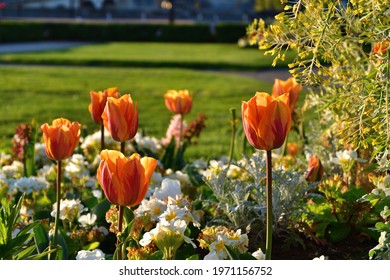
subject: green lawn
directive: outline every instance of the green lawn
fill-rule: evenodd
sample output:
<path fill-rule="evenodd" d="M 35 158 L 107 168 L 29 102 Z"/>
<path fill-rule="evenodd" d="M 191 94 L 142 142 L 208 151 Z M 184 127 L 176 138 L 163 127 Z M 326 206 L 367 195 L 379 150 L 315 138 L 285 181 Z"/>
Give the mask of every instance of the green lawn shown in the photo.
<path fill-rule="evenodd" d="M 262 52 L 255 48 L 248 48 L 242 49 L 238 48 L 236 44 L 201 44 L 179 43 L 140 43 L 115 42 L 111 43 L 106 43 L 87 45 L 79 47 L 47 52 L 4 54 L 0 54 L 0 62 L 17 63 L 24 63 L 70 65 L 126 66 L 139 67 L 174 67 L 198 69 L 220 69 L 253 70 L 270 67 L 273 58 L 269 56 L 264 56 Z M 285 66 L 292 60 L 294 53 L 289 51 L 286 56 L 286 61 L 282 63 L 278 63 L 278 66 Z"/>
<path fill-rule="evenodd" d="M 256 91 L 271 91 L 272 84 L 254 79 L 216 71 L 211 72 L 205 69 L 217 69 L 221 70 L 234 69 L 258 69 L 270 66 L 272 58 L 265 58 L 260 51 L 252 48 L 240 49 L 234 44 L 185 44 L 163 43 L 108 43 L 104 44 L 92 44 L 64 50 L 17 54 L 0 54 L 0 62 L 8 62 L 33 64 L 38 63 L 48 64 L 53 66 L 35 66 L 31 65 L 17 66 L 0 66 L 1 87 L 0 92 L 0 147 L 9 147 L 17 124 L 30 121 L 33 117 L 41 124 L 58 117 L 65 117 L 71 120 L 80 122 L 89 134 L 99 128 L 92 121 L 87 108 L 90 102 L 89 91 L 100 90 L 110 87 L 118 87 L 121 94 L 131 93 L 139 107 L 140 129 L 144 129 L 149 136 L 163 137 L 170 120 L 171 114 L 165 107 L 163 95 L 168 89 L 189 89 L 193 94 L 194 100 L 192 112 L 186 119 L 193 120 L 200 112 L 207 116 L 207 127 L 201 136 L 199 144 L 188 149 L 186 155 L 192 158 L 199 157 L 214 157 L 228 154 L 230 139 L 230 107 L 236 108 L 238 117 L 240 117 L 241 100 L 247 100 L 254 95 Z"/>
<path fill-rule="evenodd" d="M 148 135 L 159 137 L 164 136 L 172 114 L 165 108 L 163 94 L 169 89 L 190 89 L 193 93 L 194 101 L 191 114 L 187 116 L 187 120 L 193 119 L 201 112 L 205 113 L 207 120 L 207 127 L 202 135 L 198 145 L 190 147 L 186 155 L 191 157 L 208 156 L 213 157 L 228 153 L 230 137 L 229 108 L 236 108 L 239 116 L 241 101 L 249 99 L 258 90 L 270 91 L 272 85 L 254 79 L 219 73 L 186 69 L 160 68 L 134 68 L 76 67 L 55 67 L 27 66 L 23 67 L 1 66 L 0 71 L 2 85 L 0 91 L 0 138 L 2 147 L 9 146 L 16 125 L 25 122 L 29 122 L 34 117 L 39 123 L 50 122 L 53 118 L 65 117 L 73 121 L 77 121 L 84 125 L 89 133 L 99 128 L 92 122 L 87 108 L 90 101 L 89 90 L 99 90 L 114 86 L 119 87 L 121 94 L 130 93 L 139 106 L 140 128 L 144 129 Z"/>

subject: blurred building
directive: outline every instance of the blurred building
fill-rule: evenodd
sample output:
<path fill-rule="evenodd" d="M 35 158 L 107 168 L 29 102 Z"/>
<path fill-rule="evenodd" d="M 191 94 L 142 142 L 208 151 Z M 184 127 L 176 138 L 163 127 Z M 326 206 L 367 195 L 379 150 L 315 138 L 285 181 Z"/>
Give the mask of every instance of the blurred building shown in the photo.
<path fill-rule="evenodd" d="M 0 0 L 6 3 L 6 8 L 2 10 L 2 17 L 49 17 L 53 18 L 72 17 L 91 19 L 160 19 L 165 18 L 169 15 L 173 16 L 177 19 L 196 21 L 248 21 L 255 16 L 261 6 L 274 7 L 266 3 L 278 2 L 278 0 Z"/>

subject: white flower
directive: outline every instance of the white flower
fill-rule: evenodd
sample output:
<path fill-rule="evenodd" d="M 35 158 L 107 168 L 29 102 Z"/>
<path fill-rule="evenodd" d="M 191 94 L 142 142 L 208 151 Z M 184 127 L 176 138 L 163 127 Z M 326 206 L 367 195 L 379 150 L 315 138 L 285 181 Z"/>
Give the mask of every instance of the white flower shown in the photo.
<path fill-rule="evenodd" d="M 43 165 L 50 164 L 51 161 L 47 156 L 45 149 L 45 143 L 41 143 L 37 142 L 34 146 L 35 154 L 35 161 Z"/>
<path fill-rule="evenodd" d="M 22 205 L 21 208 L 20 212 L 20 216 L 22 216 L 26 218 L 31 218 L 34 212 L 33 209 L 29 209 L 24 205 Z"/>
<path fill-rule="evenodd" d="M 3 152 L 0 152 L 0 167 L 2 166 L 11 160 L 12 156 Z"/>
<path fill-rule="evenodd" d="M 51 176 L 55 176 L 56 174 L 56 165 L 54 164 L 47 164 L 49 165 L 44 165 L 41 169 L 37 170 L 37 172 L 38 176 L 46 178 L 49 178 Z"/>
<path fill-rule="evenodd" d="M 204 160 L 202 159 L 198 159 L 196 160 L 192 163 L 192 167 L 193 166 L 198 169 L 206 169 L 207 167 L 207 162 Z"/>
<path fill-rule="evenodd" d="M 323 255 L 319 256 L 321 257 L 316 257 L 312 260 L 328 260 L 326 259 L 328 258 Z"/>
<path fill-rule="evenodd" d="M 26 194 L 30 194 L 33 192 L 38 192 L 43 188 L 47 188 L 48 184 L 44 178 L 31 176 L 33 177 L 22 177 L 13 181 L 11 185 L 10 186 L 11 189 L 17 189 L 21 192 L 28 193 Z"/>
<path fill-rule="evenodd" d="M 357 156 L 357 152 L 353 150 L 343 150 L 345 151 L 340 151 L 336 152 L 336 156 L 335 158 L 331 158 L 331 160 L 333 163 L 340 164 L 349 163 L 354 161 L 361 162 L 361 163 L 366 162 L 366 160 L 358 158 Z"/>
<path fill-rule="evenodd" d="M 211 243 L 210 246 L 210 253 L 215 253 L 218 260 L 223 260 L 228 258 L 228 253 L 226 247 L 226 240 L 225 236 L 218 235 L 217 238 L 217 240 Z M 216 257 L 212 255 L 211 255 L 214 259 Z M 207 257 L 210 258 L 210 256 Z"/>
<path fill-rule="evenodd" d="M 182 172 L 182 171 L 179 170 L 174 173 L 169 174 L 168 177 L 168 178 L 173 179 L 175 179 L 179 181 L 181 185 L 191 185 L 191 182 L 189 178 L 188 174 Z"/>
<path fill-rule="evenodd" d="M 152 176 L 150 180 L 148 190 L 146 196 L 145 194 L 145 198 L 147 198 L 151 196 L 158 187 L 159 189 L 163 180 L 161 173 L 157 172 L 153 172 Z"/>
<path fill-rule="evenodd" d="M 211 252 L 204 257 L 204 260 L 224 260 L 214 251 L 212 252 Z"/>
<path fill-rule="evenodd" d="M 73 154 L 71 158 L 67 159 L 65 162 L 65 169 L 64 176 L 70 179 L 75 178 L 81 179 L 85 178 L 89 176 L 89 172 L 87 166 L 87 164 L 83 155 L 79 154 Z"/>
<path fill-rule="evenodd" d="M 154 197 L 149 200 L 143 200 L 139 206 L 136 211 L 137 215 L 140 216 L 143 214 L 149 214 L 151 218 L 152 221 L 157 221 L 159 220 L 159 216 L 166 210 L 167 206 L 167 204 L 163 201 L 157 198 Z"/>
<path fill-rule="evenodd" d="M 380 168 L 386 168 L 386 165 L 389 164 L 390 160 L 388 158 L 389 153 L 389 149 L 387 149 L 382 153 L 384 154 L 378 154 L 376 157 L 377 162 Z"/>
<path fill-rule="evenodd" d="M 70 200 L 66 199 L 60 201 L 60 214 L 59 216 L 61 220 L 65 220 L 72 221 L 84 211 L 87 210 L 81 203 L 79 199 L 74 199 Z M 51 216 L 54 217 L 56 216 L 57 202 L 53 204 L 53 211 L 51 212 Z"/>
<path fill-rule="evenodd" d="M 226 242 L 228 246 L 230 246 L 239 250 L 240 253 L 244 253 L 248 250 L 247 249 L 249 242 L 249 240 L 247 234 L 241 234 L 241 229 L 238 229 L 234 234 L 228 235 L 228 238 Z"/>
<path fill-rule="evenodd" d="M 108 229 L 103 226 L 101 226 L 97 228 L 104 236 L 107 236 L 109 233 Z M 94 229 L 96 228 L 95 226 Z"/>
<path fill-rule="evenodd" d="M 81 143 L 82 142 L 80 147 L 83 149 L 87 149 L 91 147 L 97 146 L 100 147 L 101 136 L 101 132 L 100 131 L 96 131 L 96 132 L 92 134 L 87 136 L 83 139 L 81 139 Z M 110 134 L 106 129 L 104 132 L 104 142 L 106 145 L 110 145 L 114 143 L 115 143 Z"/>
<path fill-rule="evenodd" d="M 169 221 L 167 222 L 172 222 L 179 219 L 182 219 L 187 212 L 185 209 L 181 208 L 176 205 L 168 205 L 168 206 L 164 213 L 163 213 L 158 217 L 162 220 Z"/>
<path fill-rule="evenodd" d="M 7 165 L 2 167 L 2 172 L 6 177 L 7 178 L 18 178 L 22 176 L 23 172 L 23 163 L 15 160 L 16 161 L 13 161 L 11 165 Z"/>
<path fill-rule="evenodd" d="M 192 222 L 194 226 L 198 227 L 199 229 L 200 225 L 200 222 L 199 224 L 200 218 L 199 213 L 196 213 L 196 211 L 194 211 L 194 216 L 193 214 L 189 209 L 191 209 L 191 205 L 188 200 L 183 198 L 183 194 L 179 194 L 181 195 L 176 195 L 176 197 L 168 197 L 168 201 L 167 205 L 168 209 L 165 212 L 160 218 L 162 220 L 174 221 L 176 219 L 182 219 L 188 224 Z M 195 214 L 198 219 L 194 218 Z"/>
<path fill-rule="evenodd" d="M 97 189 L 96 190 L 92 190 L 92 193 L 95 198 L 100 199 L 102 196 L 102 191 Z"/>
<path fill-rule="evenodd" d="M 143 137 L 140 133 L 137 133 L 134 138 L 135 141 L 140 149 L 146 149 L 154 153 L 157 153 L 162 147 L 161 142 L 156 138 L 147 136 Z"/>
<path fill-rule="evenodd" d="M 265 260 L 265 255 L 261 249 L 260 247 L 258 250 L 252 253 L 252 256 L 256 258 L 258 260 Z"/>
<path fill-rule="evenodd" d="M 0 174 L 0 188 L 3 186 L 7 186 L 9 183 L 5 175 L 1 173 Z"/>
<path fill-rule="evenodd" d="M 160 189 L 156 189 L 154 193 L 154 197 L 159 198 L 157 199 L 165 200 L 169 197 L 173 197 L 173 199 L 177 195 L 181 194 L 181 188 L 180 183 L 178 180 L 168 179 L 170 178 L 165 178 L 162 182 L 161 187 Z"/>
<path fill-rule="evenodd" d="M 105 254 L 99 249 L 95 249 L 91 251 L 85 250 L 78 251 L 76 258 L 76 260 L 104 260 L 105 258 Z"/>
<path fill-rule="evenodd" d="M 195 249 L 196 246 L 189 237 L 185 236 L 184 232 L 186 231 L 187 225 L 185 221 L 181 220 L 176 220 L 173 224 L 166 221 L 164 221 L 157 223 L 156 227 L 150 231 L 145 233 L 143 237 L 140 241 L 141 246 L 145 246 L 154 241 L 159 249 L 162 247 L 173 247 L 178 248 L 181 244 L 184 241 L 191 244 Z M 177 238 L 172 238 L 173 235 Z"/>
<path fill-rule="evenodd" d="M 82 224 L 83 227 L 91 226 L 96 222 L 97 216 L 94 214 L 88 213 L 88 214 L 80 216 L 78 220 L 80 224 Z"/>

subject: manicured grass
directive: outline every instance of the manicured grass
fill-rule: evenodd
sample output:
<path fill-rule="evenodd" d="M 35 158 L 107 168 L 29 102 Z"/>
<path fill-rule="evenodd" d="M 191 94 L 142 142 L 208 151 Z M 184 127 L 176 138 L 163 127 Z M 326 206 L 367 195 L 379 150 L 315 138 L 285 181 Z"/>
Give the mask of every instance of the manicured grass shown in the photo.
<path fill-rule="evenodd" d="M 207 117 L 207 127 L 202 134 L 198 145 L 189 147 L 186 155 L 192 158 L 199 157 L 212 157 L 228 154 L 230 137 L 229 108 L 233 107 L 237 109 L 237 116 L 240 116 L 241 100 L 248 100 L 257 91 L 271 91 L 272 84 L 253 79 L 220 73 L 172 68 L 138 68 L 70 67 L 10 66 L 1 66 L 0 71 L 2 85 L 0 91 L 0 147 L 9 147 L 16 125 L 35 118 L 39 124 L 50 122 L 53 118 L 64 117 L 81 123 L 90 134 L 99 128 L 92 121 L 87 108 L 90 101 L 89 90 L 99 90 L 115 86 L 120 89 L 121 94 L 131 93 L 134 100 L 138 102 L 139 108 L 140 129 L 145 129 L 147 135 L 163 137 L 172 115 L 165 107 L 163 96 L 167 89 L 188 89 L 193 92 L 194 100 L 192 112 L 185 119 L 193 120 L 202 111 Z"/>
<path fill-rule="evenodd" d="M 24 63 L 68 65 L 130 66 L 135 67 L 174 67 L 200 69 L 224 69 L 247 70 L 256 70 L 270 67 L 273 59 L 271 56 L 264 56 L 262 52 L 255 48 L 249 48 L 241 49 L 235 44 L 208 44 L 174 43 L 143 43 L 113 42 L 109 43 L 94 44 L 62 50 L 46 52 L 3 54 L 0 55 L 0 62 L 15 63 Z M 277 66 L 285 66 L 293 60 L 294 52 L 288 52 L 286 56 L 286 62 L 279 62 Z"/>

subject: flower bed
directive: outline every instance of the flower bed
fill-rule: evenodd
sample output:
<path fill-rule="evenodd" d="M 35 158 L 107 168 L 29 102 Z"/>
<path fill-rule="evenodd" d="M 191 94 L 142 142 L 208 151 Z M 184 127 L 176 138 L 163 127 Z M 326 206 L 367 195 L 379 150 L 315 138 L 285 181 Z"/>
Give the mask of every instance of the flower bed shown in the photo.
<path fill-rule="evenodd" d="M 173 114 L 165 137 L 161 139 L 139 133 L 138 127 L 138 106 L 129 94 L 120 95 L 117 87 L 91 93 L 90 116 L 100 128 L 96 133 L 80 138 L 80 124 L 61 118 L 39 126 L 35 123 L 19 125 L 13 140 L 13 154 L 1 154 L 0 191 L 0 259 L 118 259 L 145 260 L 173 259 L 204 260 L 292 258 L 311 259 L 315 257 L 335 259 L 390 259 L 390 218 L 389 99 L 389 51 L 387 5 L 374 2 L 372 7 L 353 0 L 345 7 L 338 1 L 313 1 L 307 0 L 286 6 L 287 14 L 278 15 L 279 25 L 266 26 L 258 20 L 248 29 L 249 40 L 277 55 L 275 59 L 283 59 L 282 52 L 287 48 L 297 48 L 298 56 L 290 66 L 294 77 L 284 81 L 275 79 L 272 94 L 257 92 L 250 100 L 242 102 L 241 121 L 232 109 L 231 128 L 232 132 L 230 153 L 224 158 L 188 161 L 185 156 L 186 148 L 194 143 L 209 120 L 203 115 L 192 121 L 186 120 L 192 108 L 192 94 L 187 90 L 170 90 L 164 96 L 166 107 Z M 313 89 L 301 107 L 296 103 L 303 84 Z M 366 38 L 355 37 L 359 30 L 365 30 Z M 348 23 L 348 27 L 340 31 L 339 21 Z M 307 116 L 320 115 L 321 123 Z M 317 22 L 313 30 L 308 27 Z M 371 20 L 380 22 L 375 26 Z"/>

